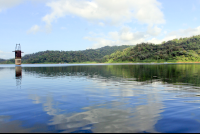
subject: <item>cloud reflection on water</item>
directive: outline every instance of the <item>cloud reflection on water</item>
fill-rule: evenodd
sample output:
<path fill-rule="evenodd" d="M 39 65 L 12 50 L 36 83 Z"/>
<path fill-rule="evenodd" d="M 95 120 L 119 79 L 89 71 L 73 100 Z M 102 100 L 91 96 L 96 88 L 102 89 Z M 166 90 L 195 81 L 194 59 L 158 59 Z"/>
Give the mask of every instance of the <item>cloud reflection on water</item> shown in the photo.
<path fill-rule="evenodd" d="M 73 66 L 75 67 L 61 67 L 23 68 L 23 78 L 27 79 L 27 77 L 34 78 L 33 84 L 38 83 L 34 87 L 25 85 L 25 83 L 21 84 L 31 89 L 29 93 L 29 99 L 33 100 L 33 104 L 42 104 L 41 110 L 51 117 L 47 124 L 42 124 L 46 127 L 51 126 L 55 126 L 55 129 L 64 132 L 87 132 L 85 131 L 94 132 L 157 132 L 155 126 L 158 121 L 162 119 L 161 115 L 164 111 L 165 107 L 163 103 L 164 99 L 164 93 L 175 92 L 180 89 L 176 84 L 184 83 L 186 79 L 181 79 L 179 75 L 184 75 L 188 76 L 190 74 L 185 74 L 186 72 L 181 73 L 176 67 L 171 66 L 171 72 L 164 74 L 162 74 L 166 68 L 158 67 L 155 69 L 152 67 L 146 67 L 142 66 L 138 68 L 133 66 L 92 66 L 79 67 Z M 187 78 L 192 83 L 199 84 L 194 82 L 191 76 Z M 187 83 L 182 87 L 192 87 Z M 138 72 L 139 68 L 142 68 L 144 72 Z M 66 96 L 67 99 L 61 100 L 62 96 Z M 48 86 L 44 84 L 51 82 Z M 80 102 L 83 100 L 89 100 L 85 102 Z M 87 104 L 89 106 L 81 105 L 83 104 Z M 71 112 L 69 108 L 73 109 Z M 195 71 L 196 74 L 199 71 Z M 80 100 L 79 97 L 83 97 Z M 15 124 L 19 124 L 17 121 Z M 48 80 L 44 79 L 48 78 Z"/>
<path fill-rule="evenodd" d="M 63 132 L 73 132 L 79 130 L 89 130 L 93 132 L 144 132 L 142 131 L 151 132 L 157 132 L 154 127 L 157 121 L 161 118 L 160 114 L 163 110 L 162 98 L 157 90 L 159 90 L 154 86 L 150 85 L 144 86 L 139 82 L 135 83 L 127 82 L 125 86 L 118 83 L 117 89 L 115 85 L 117 81 L 109 80 L 105 82 L 102 82 L 102 79 L 95 78 L 90 80 L 95 86 L 92 88 L 88 88 L 86 87 L 82 89 L 86 91 L 88 95 L 95 95 L 99 96 L 101 94 L 101 90 L 104 90 L 106 88 L 111 92 L 110 96 L 120 97 L 121 100 L 125 97 L 132 97 L 130 98 L 125 98 L 124 102 L 122 102 L 115 100 L 106 101 L 105 103 L 101 104 L 92 105 L 88 107 L 81 107 L 85 112 L 71 113 L 59 114 L 59 111 L 63 110 L 55 107 L 57 102 L 53 98 L 50 94 L 47 95 L 45 100 L 40 96 L 36 94 L 32 95 L 33 103 L 42 103 L 43 107 L 43 110 L 47 112 L 47 114 L 53 116 L 48 125 L 54 125 L 59 130 L 66 130 Z M 138 103 L 132 101 L 133 97 L 141 95 L 146 95 L 135 99 Z M 143 101 L 144 105 L 141 104 L 141 100 Z M 125 105 L 131 105 L 129 106 L 123 106 Z M 109 87 L 106 85 L 110 85 Z"/>

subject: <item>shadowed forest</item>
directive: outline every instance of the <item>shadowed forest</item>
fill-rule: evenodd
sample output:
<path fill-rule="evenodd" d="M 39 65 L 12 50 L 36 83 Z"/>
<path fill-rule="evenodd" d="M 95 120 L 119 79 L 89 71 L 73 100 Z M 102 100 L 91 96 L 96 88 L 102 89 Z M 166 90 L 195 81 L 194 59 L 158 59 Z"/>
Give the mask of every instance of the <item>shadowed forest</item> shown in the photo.
<path fill-rule="evenodd" d="M 151 83 L 155 81 L 159 81 L 165 83 L 177 85 L 183 85 L 187 84 L 200 87 L 200 75 L 199 77 L 200 71 L 200 66 L 199 66 L 195 64 L 185 64 L 177 65 L 173 64 L 169 64 L 167 65 L 110 65 L 94 66 L 96 65 L 88 66 L 79 66 L 57 67 L 25 67 L 23 68 L 25 72 L 26 73 L 34 75 L 39 75 L 39 77 L 51 77 L 58 78 L 64 76 L 71 76 L 82 77 L 84 76 L 88 78 L 98 78 L 99 80 L 103 80 L 105 81 L 113 79 L 116 81 L 136 81 L 141 82 L 145 84 Z"/>

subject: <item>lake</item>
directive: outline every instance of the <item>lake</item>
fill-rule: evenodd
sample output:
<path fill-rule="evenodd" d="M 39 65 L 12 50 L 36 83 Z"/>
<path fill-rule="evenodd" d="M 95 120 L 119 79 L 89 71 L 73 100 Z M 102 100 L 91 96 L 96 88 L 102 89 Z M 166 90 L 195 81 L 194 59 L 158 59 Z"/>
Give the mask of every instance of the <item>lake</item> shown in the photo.
<path fill-rule="evenodd" d="M 138 132 L 142 133 L 153 132 L 169 133 L 173 132 L 180 133 L 196 133 L 200 132 L 200 64 L 141 64 L 136 64 L 47 64 L 24 64 L 20 66 L 10 65 L 0 65 L 0 132 L 48 132 L 53 133 L 58 132 L 77 133 L 122 132 Z"/>

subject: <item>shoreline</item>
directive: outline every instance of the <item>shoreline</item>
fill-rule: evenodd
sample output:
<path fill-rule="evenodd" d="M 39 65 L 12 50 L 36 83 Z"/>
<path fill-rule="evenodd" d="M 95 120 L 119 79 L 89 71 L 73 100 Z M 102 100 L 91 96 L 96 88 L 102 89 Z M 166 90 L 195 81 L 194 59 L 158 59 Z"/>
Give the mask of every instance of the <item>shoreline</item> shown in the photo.
<path fill-rule="evenodd" d="M 44 64 L 48 65 L 55 64 L 62 65 L 66 65 L 81 64 L 199 64 L 200 62 L 121 62 L 107 63 L 93 63 L 95 62 L 88 63 L 90 62 L 86 63 L 85 62 L 81 63 L 24 63 L 20 65 L 38 65 L 43 64 L 44 66 Z M 13 64 L 4 64 L 0 63 L 0 65 L 12 65 L 14 64 L 15 66 L 14 62 Z"/>

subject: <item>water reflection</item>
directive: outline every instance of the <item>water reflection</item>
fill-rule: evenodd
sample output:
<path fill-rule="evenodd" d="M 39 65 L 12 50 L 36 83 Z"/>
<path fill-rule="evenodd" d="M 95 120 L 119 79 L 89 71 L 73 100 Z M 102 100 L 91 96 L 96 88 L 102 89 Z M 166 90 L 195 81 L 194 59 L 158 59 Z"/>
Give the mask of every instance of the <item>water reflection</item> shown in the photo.
<path fill-rule="evenodd" d="M 187 65 L 146 65 L 130 66 L 124 65 L 112 66 L 114 65 L 106 66 L 81 66 L 48 68 L 44 67 L 38 68 L 25 68 L 25 73 L 37 75 L 41 78 L 49 78 L 53 79 L 67 77 L 73 77 L 80 78 L 85 77 L 88 79 L 92 80 L 93 86 L 84 88 L 90 98 L 95 97 L 103 100 L 106 94 L 102 94 L 103 90 L 109 89 L 110 94 L 108 95 L 121 98 L 123 100 L 109 100 L 104 103 L 94 104 L 90 106 L 80 108 L 85 110 L 84 112 L 72 113 L 69 115 L 68 113 L 62 114 L 58 114 L 62 109 L 55 108 L 56 101 L 50 97 L 46 101 L 45 103 L 41 101 L 42 97 L 38 95 L 34 95 L 34 103 L 43 103 L 43 110 L 53 117 L 48 125 L 53 125 L 57 126 L 57 129 L 66 132 L 159 132 L 155 127 L 158 121 L 162 119 L 161 113 L 164 113 L 163 94 L 160 90 L 164 88 L 163 85 L 167 84 L 165 89 L 170 90 L 167 86 L 171 86 L 176 87 L 177 90 L 181 88 L 176 85 L 181 85 L 186 88 L 195 89 L 190 86 L 199 86 L 200 65 L 185 64 Z M 74 102 L 80 102 L 75 99 Z"/>
<path fill-rule="evenodd" d="M 20 79 L 22 76 L 22 70 L 21 66 L 16 66 L 15 69 L 16 79 Z"/>
<path fill-rule="evenodd" d="M 30 127 L 23 127 L 24 122 L 19 120 L 9 120 L 13 117 L 9 116 L 0 116 L 0 133 L 22 133 L 37 132 L 48 132 L 48 128 L 47 130 L 46 125 L 42 124 L 36 124 Z"/>
<path fill-rule="evenodd" d="M 135 98 L 136 100 L 141 99 L 145 99 L 145 105 L 138 104 L 138 105 L 135 104 L 129 100 L 129 102 L 111 101 L 107 101 L 106 103 L 94 105 L 87 107 L 80 108 L 85 110 L 85 112 L 59 114 L 59 111 L 63 111 L 60 109 L 55 107 L 56 102 L 51 96 L 47 96 L 45 102 L 39 101 L 38 100 L 39 97 L 42 101 L 42 97 L 35 94 L 32 98 L 36 104 L 43 103 L 43 110 L 47 112 L 48 115 L 53 116 L 49 124 L 47 125 L 56 126 L 56 130 L 63 130 L 63 132 L 120 132 L 157 132 L 154 127 L 158 120 L 161 119 L 160 113 L 163 112 L 163 105 L 161 102 L 162 100 L 158 92 L 153 94 L 146 95 L 146 98 Z M 133 103 L 132 106 L 124 107 L 124 105 Z M 75 102 L 78 103 L 80 102 Z"/>
<path fill-rule="evenodd" d="M 125 79 L 129 81 L 136 81 L 143 82 L 143 84 L 147 84 L 152 83 L 158 81 L 160 81 L 164 83 L 175 84 L 181 85 L 188 84 L 196 86 L 200 86 L 200 64 L 170 64 L 166 65 L 111 65 L 103 66 L 105 65 L 99 66 L 79 66 L 57 67 L 25 67 L 24 69 L 25 73 L 35 75 L 33 74 L 37 74 L 39 77 L 54 78 L 58 78 L 64 76 L 78 76 L 76 77 L 86 76 L 90 78 L 94 78 L 96 77 L 101 78 L 107 80 L 107 79 L 111 79 L 119 81 Z"/>
<path fill-rule="evenodd" d="M 21 87 L 22 75 L 22 70 L 21 66 L 15 66 L 15 71 L 16 85 L 17 87 Z"/>
<path fill-rule="evenodd" d="M 74 107 L 79 103 L 84 102 L 86 98 L 91 100 L 90 105 L 85 107 L 79 107 L 85 111 L 83 112 L 74 112 L 68 113 L 68 112 L 60 114 L 63 109 L 58 108 L 60 103 L 53 98 L 50 94 L 44 98 L 36 93 L 32 93 L 32 95 L 28 98 L 32 99 L 34 104 L 42 104 L 44 110 L 48 115 L 53 116 L 49 124 L 47 125 L 53 125 L 59 130 L 63 130 L 63 132 L 130 132 L 157 132 L 154 127 L 154 126 L 161 117 L 160 113 L 164 112 L 163 111 L 162 97 L 157 87 L 158 83 L 154 82 L 149 86 L 144 86 L 144 82 L 138 82 L 133 78 L 127 78 L 125 73 L 123 77 L 119 77 L 112 75 L 112 73 L 107 70 L 107 66 L 102 66 L 97 69 L 93 66 L 89 67 L 82 67 L 81 66 L 77 67 L 39 68 L 25 68 L 25 73 L 32 74 L 39 74 L 39 78 L 51 78 L 55 80 L 55 78 L 66 78 L 70 78 L 70 80 L 73 81 L 71 78 L 75 77 L 74 81 L 78 80 L 83 77 L 85 77 L 90 81 L 90 85 L 86 86 L 82 83 L 77 84 L 83 91 L 79 93 L 78 92 L 75 94 L 82 94 L 84 101 L 78 100 L 80 96 L 72 95 L 73 102 L 70 101 Z M 66 84 L 62 83 L 66 86 L 67 91 L 65 91 L 66 97 L 70 95 L 66 93 L 68 90 L 71 94 L 73 92 L 71 88 L 67 85 L 67 79 Z M 113 96 L 113 99 L 106 100 L 106 96 Z M 109 89 L 109 93 L 104 93 L 105 89 Z M 98 101 L 97 104 L 92 101 L 93 99 Z M 40 70 L 48 70 L 46 72 Z M 83 96 L 85 93 L 87 96 Z M 103 99 L 103 102 L 99 101 Z M 61 84 L 61 80 L 59 83 Z"/>
<path fill-rule="evenodd" d="M 23 80 L 27 81 L 16 85 L 23 85 L 21 90 L 17 90 L 10 86 L 9 90 L 5 90 L 0 96 L 2 100 L 0 111 L 0 132 L 88 132 L 163 132 L 168 132 L 173 127 L 173 132 L 180 132 L 175 131 L 187 126 L 188 131 L 191 127 L 193 132 L 199 132 L 200 130 L 196 127 L 200 124 L 195 120 L 199 119 L 199 107 L 197 107 L 197 101 L 199 104 L 199 94 L 194 89 L 199 86 L 200 65 L 185 64 L 187 65 L 128 65 L 86 66 L 51 67 L 23 67 L 15 68 L 16 80 L 21 80 L 23 70 Z M 195 127 L 187 124 L 188 121 L 195 123 Z M 187 88 L 187 92 L 181 92 L 182 88 Z M 1 127 L 12 127 L 12 129 L 5 129 Z M 185 121 L 180 122 L 181 118 Z M 5 117 L 1 115 L 9 115 Z M 164 127 L 167 123 L 168 127 Z"/>

